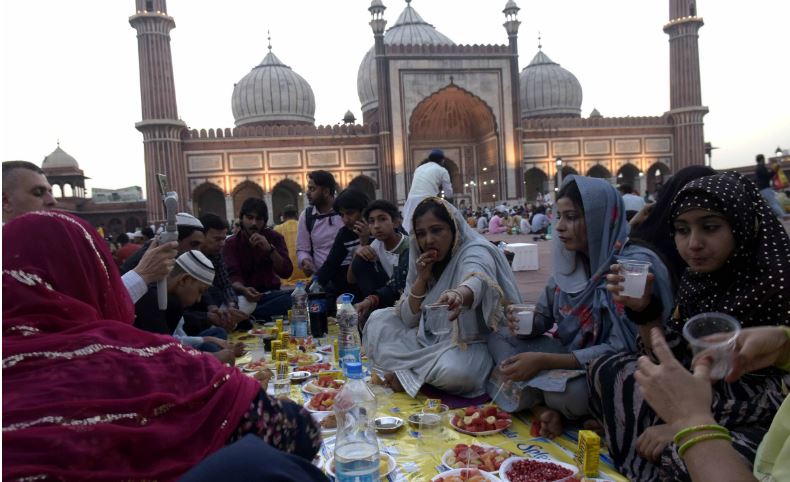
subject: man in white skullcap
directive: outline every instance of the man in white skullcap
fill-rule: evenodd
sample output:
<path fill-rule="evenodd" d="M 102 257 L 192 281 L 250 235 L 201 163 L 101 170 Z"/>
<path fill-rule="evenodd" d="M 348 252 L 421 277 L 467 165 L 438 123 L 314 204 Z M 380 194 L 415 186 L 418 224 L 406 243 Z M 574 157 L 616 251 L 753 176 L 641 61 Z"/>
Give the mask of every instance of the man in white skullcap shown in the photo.
<path fill-rule="evenodd" d="M 175 265 L 167 279 L 168 305 L 166 310 L 159 310 L 156 287 L 152 286 L 146 294 L 135 305 L 136 318 L 134 323 L 136 327 L 151 332 L 172 335 L 184 344 L 207 352 L 218 353 L 222 361 L 231 362 L 235 357 L 232 346 L 226 341 L 227 333 L 224 329 L 214 326 L 202 332 L 197 336 L 188 336 L 184 331 L 184 310 L 199 301 L 204 292 L 212 285 L 215 274 L 213 263 L 199 250 L 190 250 L 181 254 L 176 260 Z"/>

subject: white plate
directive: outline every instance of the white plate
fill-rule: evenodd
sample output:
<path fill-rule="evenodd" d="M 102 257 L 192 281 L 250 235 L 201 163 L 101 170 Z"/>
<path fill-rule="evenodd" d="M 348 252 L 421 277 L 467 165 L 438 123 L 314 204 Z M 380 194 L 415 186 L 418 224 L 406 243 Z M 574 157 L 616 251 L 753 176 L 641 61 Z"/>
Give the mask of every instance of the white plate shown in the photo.
<path fill-rule="evenodd" d="M 502 431 L 511 427 L 513 422 L 511 417 L 510 424 L 506 427 L 502 428 L 493 430 L 477 432 L 473 432 L 462 429 L 458 427 L 453 423 L 453 419 L 451 417 L 450 422 L 450 426 L 455 430 L 461 433 L 473 436 L 484 436 L 496 434 L 502 432 Z"/>
<path fill-rule="evenodd" d="M 534 459 L 536 458 L 527 459 L 522 457 L 514 456 L 504 461 L 500 467 L 499 476 L 503 482 L 510 482 L 510 480 L 507 476 L 507 471 L 512 464 L 520 460 L 530 460 L 534 462 L 547 463 L 552 463 L 572 471 L 572 474 L 567 477 L 574 477 L 578 472 L 578 468 L 574 465 L 558 461 L 554 459 Z M 557 480 L 566 480 L 564 478 Z"/>
<path fill-rule="evenodd" d="M 309 353 L 300 353 L 300 357 L 302 355 L 308 356 L 312 358 L 312 360 L 305 362 L 301 363 L 301 365 L 297 364 L 288 363 L 292 366 L 305 366 L 314 364 L 319 363 L 323 360 L 323 358 L 320 354 L 316 353 L 311 353 L 307 352 Z"/>
<path fill-rule="evenodd" d="M 451 448 L 444 453 L 441 458 L 441 462 L 449 469 L 453 468 L 447 461 L 449 457 L 455 454 L 454 450 Z M 477 445 L 486 448 L 492 448 L 500 450 L 505 456 L 506 454 L 505 460 L 510 457 L 510 452 L 506 450 L 499 447 L 494 446 L 487 444 L 477 443 L 472 445 Z M 477 468 L 482 471 L 483 469 L 476 467 L 470 467 L 471 468 Z M 488 472 L 496 474 L 498 471 L 495 470 L 494 472 Z"/>
<path fill-rule="evenodd" d="M 257 333 L 255 328 L 247 331 L 247 334 L 253 336 L 266 339 L 274 339 L 275 337 L 273 334 L 269 333 Z"/>
<path fill-rule="evenodd" d="M 254 368 L 249 368 L 248 364 L 252 363 L 250 362 L 242 365 L 238 365 L 239 368 L 243 371 L 248 373 L 252 372 L 253 373 L 259 371 L 261 371 L 267 369 L 273 369 L 274 365 L 268 363 L 268 362 L 263 366 L 258 366 Z"/>
<path fill-rule="evenodd" d="M 380 479 L 385 479 L 394 471 L 397 466 L 395 459 L 390 455 L 381 451 L 379 454 L 381 463 L 385 461 L 388 465 L 387 472 L 381 475 Z M 332 455 L 326 462 L 325 467 L 325 471 L 335 480 L 335 474 L 333 469 L 334 463 L 334 458 Z"/>
<path fill-rule="evenodd" d="M 305 381 L 309 379 L 312 375 L 309 371 L 294 371 L 289 374 L 289 378 L 292 383 L 300 383 Z"/>
<path fill-rule="evenodd" d="M 435 476 L 430 480 L 433 482 L 437 481 L 439 478 L 451 476 L 461 476 L 462 472 L 468 469 L 451 469 L 453 470 L 445 471 Z M 480 474 L 487 480 L 493 482 L 501 482 L 499 478 L 495 475 L 484 471 L 480 471 Z"/>
<path fill-rule="evenodd" d="M 326 411 L 320 412 L 312 412 L 311 415 L 316 422 L 318 423 L 321 430 L 321 434 L 325 437 L 333 435 L 337 432 L 337 428 L 326 428 L 320 427 L 320 422 L 325 418 L 330 416 L 334 414 L 334 412 Z"/>
<path fill-rule="evenodd" d="M 302 385 L 302 391 L 307 394 L 314 395 L 322 391 L 327 390 L 340 390 L 338 389 L 321 387 L 315 384 L 315 380 L 310 380 Z M 343 380 L 338 380 L 342 383 L 346 382 Z M 342 384 L 341 387 L 342 389 Z"/>

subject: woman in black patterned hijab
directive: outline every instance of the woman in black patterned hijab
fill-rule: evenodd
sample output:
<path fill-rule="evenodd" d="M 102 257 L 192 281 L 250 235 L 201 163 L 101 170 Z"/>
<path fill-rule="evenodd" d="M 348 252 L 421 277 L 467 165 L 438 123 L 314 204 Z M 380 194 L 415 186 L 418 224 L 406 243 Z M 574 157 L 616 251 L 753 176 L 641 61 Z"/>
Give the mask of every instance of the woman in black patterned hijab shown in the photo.
<path fill-rule="evenodd" d="M 664 320 L 667 339 L 677 359 L 687 367 L 691 366 L 692 352 L 680 333 L 688 318 L 703 312 L 723 312 L 732 315 L 745 327 L 764 325 L 790 324 L 790 239 L 780 222 L 776 219 L 752 182 L 735 172 L 693 179 L 678 192 L 671 205 L 672 234 L 678 253 L 688 266 L 683 274 L 675 297 L 676 303 L 671 320 Z M 636 366 L 636 355 L 621 354 L 596 360 L 588 371 L 591 396 L 591 408 L 604 427 L 610 453 L 618 469 L 632 481 L 689 480 L 685 465 L 667 434 L 667 427 L 644 401 L 633 377 Z M 749 461 L 754 460 L 756 449 L 784 398 L 781 375 L 777 369 L 770 368 L 746 375 L 731 384 L 721 380 L 713 384 L 712 412 L 716 420 L 731 432 L 733 446 Z"/>

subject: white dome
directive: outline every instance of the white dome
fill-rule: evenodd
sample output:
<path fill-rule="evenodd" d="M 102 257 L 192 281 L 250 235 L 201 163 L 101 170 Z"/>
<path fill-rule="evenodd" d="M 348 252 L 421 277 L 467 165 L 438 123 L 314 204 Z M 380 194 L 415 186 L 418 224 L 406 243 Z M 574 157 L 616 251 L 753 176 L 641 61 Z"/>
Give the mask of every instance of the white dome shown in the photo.
<path fill-rule="evenodd" d="M 270 51 L 263 60 L 236 84 L 232 96 L 232 110 L 236 126 L 263 123 L 278 123 L 282 124 L 297 123 L 314 123 L 315 101 L 312 89 L 305 79 L 284 64 Z"/>
<path fill-rule="evenodd" d="M 582 89 L 580 83 L 573 74 L 548 58 L 543 52 L 539 51 L 528 66 L 521 71 L 520 78 L 521 118 L 532 117 L 552 117 L 556 116 L 569 117 L 581 117 Z"/>
<path fill-rule="evenodd" d="M 384 36 L 384 44 L 389 45 L 456 45 L 453 41 L 438 31 L 430 24 L 424 21 L 416 11 L 408 4 L 393 26 L 387 30 Z M 358 71 L 357 87 L 362 112 L 366 112 L 377 107 L 378 103 L 377 78 L 375 52 L 375 47 L 371 47 L 363 58 Z"/>
<path fill-rule="evenodd" d="M 71 168 L 80 169 L 76 159 L 61 149 L 59 144 L 54 151 L 44 158 L 42 165 L 42 169 L 61 168 Z"/>

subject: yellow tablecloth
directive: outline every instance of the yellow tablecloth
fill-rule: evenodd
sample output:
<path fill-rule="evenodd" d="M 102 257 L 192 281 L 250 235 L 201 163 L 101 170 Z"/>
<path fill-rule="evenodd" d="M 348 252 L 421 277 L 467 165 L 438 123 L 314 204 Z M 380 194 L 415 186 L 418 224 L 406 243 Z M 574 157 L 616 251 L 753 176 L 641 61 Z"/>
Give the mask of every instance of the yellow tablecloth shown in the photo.
<path fill-rule="evenodd" d="M 428 481 L 445 469 L 440 461 L 444 452 L 460 443 L 467 444 L 482 443 L 496 446 L 507 450 L 518 456 L 543 459 L 549 458 L 573 464 L 577 444 L 575 432 L 567 432 L 561 437 L 551 440 L 541 437 L 535 438 L 530 435 L 531 420 L 528 413 L 514 415 L 511 427 L 495 435 L 475 437 L 458 432 L 445 423 L 438 434 L 432 434 L 430 438 L 422 437 L 419 431 L 408 424 L 408 415 L 421 412 L 427 397 L 420 395 L 414 399 L 404 393 L 396 393 L 376 387 L 378 416 L 396 416 L 404 420 L 404 427 L 395 434 L 379 434 L 380 449 L 393 456 L 397 463 L 397 467 L 387 480 L 394 482 L 407 482 Z M 598 478 L 619 482 L 627 482 L 626 478 L 615 471 L 604 447 L 602 451 Z M 322 465 L 332 456 L 335 436 L 327 436 L 324 441 L 317 463 Z M 300 404 L 310 399 L 301 390 L 301 385 L 291 385 L 291 399 Z M 237 366 L 250 360 L 246 355 L 237 360 Z M 325 361 L 332 361 L 330 355 L 325 357 Z"/>

